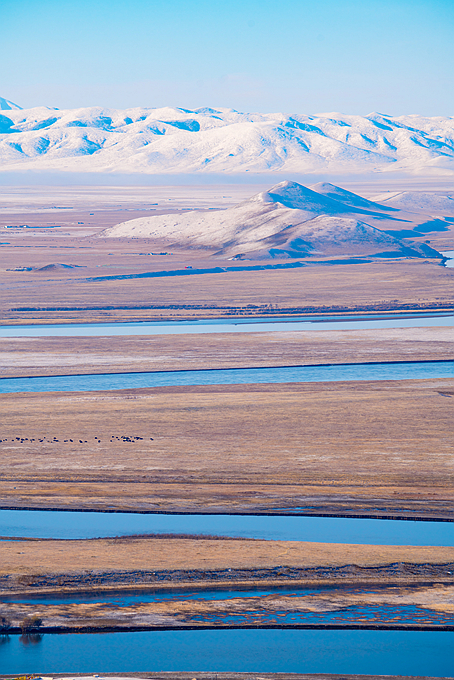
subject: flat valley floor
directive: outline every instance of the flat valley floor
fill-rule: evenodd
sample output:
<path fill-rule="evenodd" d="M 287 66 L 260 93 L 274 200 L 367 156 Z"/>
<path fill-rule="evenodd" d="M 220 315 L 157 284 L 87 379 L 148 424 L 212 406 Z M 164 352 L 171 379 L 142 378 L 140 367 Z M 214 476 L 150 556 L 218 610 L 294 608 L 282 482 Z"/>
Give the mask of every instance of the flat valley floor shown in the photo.
<path fill-rule="evenodd" d="M 454 520 L 453 457 L 454 378 L 421 380 L 195 386 L 77 392 L 18 393 L 0 394 L 0 493 L 2 508 L 211 513 L 283 513 L 305 508 L 304 513 Z M 0 242 L 1 324 L 147 321 L 291 315 L 454 310 L 454 271 L 433 260 L 375 258 L 363 263 L 318 261 L 291 268 L 288 260 L 251 264 L 221 260 L 202 250 L 180 251 L 146 240 L 109 240 L 96 237 L 101 229 L 133 217 L 185 209 L 227 207 L 254 193 L 248 186 L 224 188 L 76 189 L 10 190 L 4 194 L 4 228 Z M 54 592 L 151 587 L 154 572 L 170 574 L 166 583 L 181 588 L 198 574 L 198 587 L 224 582 L 238 585 L 314 584 L 322 571 L 331 593 L 308 601 L 267 599 L 267 610 L 326 611 L 352 606 L 393 606 L 399 601 L 452 618 L 452 548 L 376 546 L 268 541 L 155 537 L 89 541 L 24 540 L 0 541 L 0 592 Z M 434 328 L 152 336 L 0 338 L 0 378 L 69 374 L 377 362 L 454 360 L 453 329 Z M 241 597 L 227 609 L 215 604 L 188 604 L 182 593 L 170 604 L 143 603 L 128 611 L 126 619 L 115 607 L 57 604 L 46 612 L 47 626 L 95 627 L 146 626 L 206 625 L 207 617 L 258 611 L 263 605 Z M 33 603 L 5 607 L 13 628 L 35 611 Z M 430 245 L 440 250 L 454 249 L 454 231 L 430 233 Z M 383 590 L 367 597 L 344 589 L 367 583 Z M 381 185 L 362 189 L 371 195 L 387 189 L 382 179 Z M 301 570 L 291 579 L 286 570 Z"/>

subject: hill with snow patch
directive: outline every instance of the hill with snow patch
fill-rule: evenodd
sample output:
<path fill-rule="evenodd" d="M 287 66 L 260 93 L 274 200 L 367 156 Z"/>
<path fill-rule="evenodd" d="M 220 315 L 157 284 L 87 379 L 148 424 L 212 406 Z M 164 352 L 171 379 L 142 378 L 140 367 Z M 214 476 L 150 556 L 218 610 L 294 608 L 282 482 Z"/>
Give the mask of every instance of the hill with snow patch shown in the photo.
<path fill-rule="evenodd" d="M 215 255 L 238 259 L 301 258 L 301 257 L 343 255 L 370 255 L 389 252 L 394 256 L 410 254 L 417 257 L 438 256 L 436 252 L 426 245 L 413 247 L 411 253 L 408 246 L 391 234 L 372 225 L 366 221 L 397 220 L 388 214 L 396 209 L 373 202 L 330 184 L 321 183 L 309 188 L 294 182 L 285 181 L 274 186 L 267 192 L 262 192 L 231 208 L 217 211 L 193 211 L 181 214 L 159 215 L 131 220 L 107 229 L 97 235 L 102 238 L 144 238 L 162 242 L 171 247 L 196 248 L 209 250 Z"/>
<path fill-rule="evenodd" d="M 121 110 L 94 107 L 69 110 L 59 110 L 43 107 L 23 110 L 8 100 L 0 98 L 0 170 L 57 170 L 77 172 L 110 172 L 164 174 L 268 172 L 317 173 L 405 172 L 428 174 L 452 174 L 454 170 L 454 117 L 392 116 L 376 113 L 365 116 L 347 115 L 336 113 L 318 115 L 241 113 L 231 109 L 136 108 Z"/>

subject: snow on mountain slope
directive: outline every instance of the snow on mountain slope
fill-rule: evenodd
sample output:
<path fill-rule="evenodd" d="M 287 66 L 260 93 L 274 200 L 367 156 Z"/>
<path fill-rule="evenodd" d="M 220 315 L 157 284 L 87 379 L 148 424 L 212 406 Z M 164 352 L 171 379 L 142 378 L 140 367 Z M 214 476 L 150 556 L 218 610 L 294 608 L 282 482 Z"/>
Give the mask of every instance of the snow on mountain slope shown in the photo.
<path fill-rule="evenodd" d="M 0 110 L 21 110 L 21 107 L 10 101 L 5 99 L 5 98 L 0 97 Z"/>
<path fill-rule="evenodd" d="M 67 110 L 58 110 L 44 107 L 22 110 L 6 100 L 0 100 L 8 107 L 0 117 L 0 170 L 45 169 L 87 172 L 199 173 L 285 172 L 306 173 L 333 172 L 337 173 L 399 171 L 419 173 L 454 173 L 454 118 L 409 116 L 394 117 L 376 113 L 365 117 L 335 113 L 311 116 L 303 115 L 243 113 L 228 109 L 137 108 L 118 110 L 95 107 Z"/>
<path fill-rule="evenodd" d="M 261 259 L 291 257 L 299 258 L 314 255 L 324 256 L 339 255 L 364 256 L 378 252 L 389 251 L 398 252 L 402 251 L 402 243 L 393 237 L 361 221 L 351 218 L 322 215 L 297 225 L 288 227 L 281 232 L 254 244 L 246 244 L 246 250 L 241 254 L 250 259 Z M 221 250 L 221 254 L 233 255 L 234 248 L 230 246 Z"/>
<path fill-rule="evenodd" d="M 168 243 L 185 247 L 198 247 L 212 249 L 216 254 L 232 257 L 246 256 L 250 259 L 277 257 L 299 257 L 315 254 L 368 254 L 385 250 L 401 251 L 403 244 L 392 236 L 352 217 L 351 213 L 359 211 L 296 183 L 286 181 L 273 186 L 269 191 L 260 193 L 232 208 L 211 212 L 194 211 L 183 214 L 173 214 L 134 219 L 104 230 L 97 236 L 111 238 L 142 238 L 163 239 Z M 348 192 L 351 201 L 361 198 Z"/>
<path fill-rule="evenodd" d="M 385 206 L 371 201 L 339 187 L 328 183 L 320 182 L 309 187 L 309 188 L 318 193 L 333 199 L 353 208 L 364 212 L 364 210 L 376 212 L 377 211 L 396 211 L 397 209 L 390 206 Z"/>
<path fill-rule="evenodd" d="M 383 194 L 375 198 L 386 204 L 387 206 L 410 212 L 421 212 L 430 215 L 454 216 L 454 196 L 440 195 L 433 193 L 417 192 L 403 192 L 391 194 Z"/>

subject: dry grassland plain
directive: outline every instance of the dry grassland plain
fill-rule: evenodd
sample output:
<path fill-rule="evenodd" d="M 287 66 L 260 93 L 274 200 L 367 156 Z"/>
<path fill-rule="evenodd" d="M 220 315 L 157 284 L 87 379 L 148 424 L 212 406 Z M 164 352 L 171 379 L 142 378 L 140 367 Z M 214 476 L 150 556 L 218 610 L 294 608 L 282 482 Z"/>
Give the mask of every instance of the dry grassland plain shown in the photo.
<path fill-rule="evenodd" d="M 328 311 L 360 311 L 414 309 L 454 309 L 454 270 L 441 267 L 439 260 L 420 260 L 371 258 L 364 264 L 327 265 L 326 258 L 310 258 L 303 268 L 259 271 L 240 271 L 246 265 L 289 265 L 289 260 L 260 263 L 234 262 L 213 256 L 213 250 L 199 248 L 183 250 L 173 244 L 155 243 L 149 239 L 105 239 L 96 237 L 102 229 L 129 219 L 196 208 L 208 209 L 228 207 L 268 187 L 245 185 L 225 187 L 172 187 L 128 188 L 49 188 L 3 191 L 0 216 L 6 226 L 27 225 L 34 228 L 3 229 L 0 244 L 1 324 L 78 321 L 111 321 L 224 317 L 233 315 L 288 314 Z M 413 239 L 417 244 L 429 240 L 431 247 L 440 250 L 454 249 L 454 226 L 446 231 L 415 235 Z M 372 185 L 357 186 L 350 184 L 348 188 L 369 195 L 391 188 L 378 181 Z M 118 278 L 179 270 L 186 275 L 155 278 Z M 219 267 L 233 267 L 235 271 L 199 274 L 184 269 L 189 266 L 201 270 Z M 411 222 L 382 224 L 383 228 L 413 228 Z M 74 267 L 59 269 L 39 269 L 55 264 L 65 264 Z M 437 185 L 420 189 L 443 191 L 448 187 Z M 399 187 L 403 190 L 415 188 L 413 183 Z M 348 263 L 349 255 L 341 259 Z"/>
<path fill-rule="evenodd" d="M 100 275 L 100 270 L 90 271 L 84 269 L 0 272 L 3 292 L 0 304 L 2 324 L 33 323 L 138 321 L 205 318 L 337 312 L 359 312 L 413 310 L 454 310 L 454 270 L 445 268 L 433 261 L 376 261 L 364 264 L 342 264 L 335 266 L 311 265 L 296 269 L 256 271 L 240 271 L 240 264 L 226 263 L 236 271 L 150 278 L 120 279 L 116 276 L 131 274 L 132 265 L 128 265 L 124 246 L 110 244 L 93 247 L 92 257 L 97 263 L 104 258 L 103 249 L 116 253 L 116 272 L 112 279 L 89 280 Z M 186 266 L 203 269 L 227 265 L 208 258 L 202 260 L 180 254 L 177 262 L 173 255 L 165 266 L 170 270 L 182 269 Z M 40 263 L 86 262 L 88 257 L 85 252 L 82 258 L 66 257 L 57 247 L 55 252 Z M 26 257 L 26 247 L 14 264 L 29 262 L 26 266 L 35 266 Z M 3 265 L 12 261 L 12 255 L 2 246 L 0 253 L 6 260 Z M 153 266 L 134 266 L 138 274 L 153 270 Z"/>
<path fill-rule="evenodd" d="M 454 379 L 433 380 L 175 387 L 79 393 L 22 393 L 1 395 L 2 429 L 1 442 L 2 468 L 0 486 L 3 507 L 15 507 L 188 512 L 280 512 L 303 507 L 302 512 L 377 516 L 453 518 L 453 437 Z"/>
<path fill-rule="evenodd" d="M 145 336 L 0 338 L 0 377 L 40 376 L 96 373 L 212 369 L 243 367 L 295 366 L 304 365 L 372 362 L 446 360 L 454 360 L 454 329 L 449 327 L 429 328 L 322 331 L 299 331 L 243 333 L 221 333 Z"/>
<path fill-rule="evenodd" d="M 308 513 L 453 520 L 453 431 L 454 379 L 311 384 L 184 387 L 78 393 L 0 394 L 1 507 L 150 511 L 284 513 L 299 507 Z M 138 321 L 331 313 L 418 310 L 454 310 L 454 269 L 443 268 L 437 260 L 362 258 L 369 262 L 330 264 L 322 259 L 294 269 L 241 270 L 247 263 L 221 260 L 200 249 L 183 251 L 145 240 L 96 238 L 100 230 L 129 218 L 187 209 L 228 207 L 266 187 L 246 187 L 197 191 L 168 189 L 107 191 L 30 190 L 26 201 L 13 191 L 3 197 L 5 225 L 27 224 L 41 229 L 4 229 L 0 241 L 0 325 L 19 324 Z M 42 587 L 69 588 L 137 587 L 153 581 L 152 572 L 180 570 L 177 586 L 195 572 L 200 583 L 210 571 L 219 571 L 218 583 L 231 568 L 230 582 L 266 583 L 266 575 L 277 569 L 272 581 L 288 582 L 287 568 L 299 570 L 301 582 L 307 583 L 321 567 L 325 581 L 330 583 L 339 569 L 344 582 L 416 583 L 451 582 L 452 548 L 327 545 L 290 542 L 170 539 L 0 542 L 0 578 L 23 590 L 41 579 Z M 369 331 L 287 332 L 105 338 L 5 338 L 0 340 L 0 377 L 86 373 L 415 360 L 453 360 L 453 334 L 449 327 Z M 454 249 L 454 229 L 429 235 L 430 245 L 440 251 Z M 233 266 L 233 271 L 195 274 L 194 271 Z M 346 186 L 353 191 L 368 193 L 367 187 Z M 369 195 L 389 188 L 375 185 Z M 139 615 L 165 615 L 151 609 Z M 289 260 L 269 263 L 288 266 Z M 179 269 L 181 275 L 163 275 Z M 427 233 L 414 240 L 427 241 Z"/>
<path fill-rule="evenodd" d="M 270 569 L 281 566 L 305 569 L 320 567 L 334 568 L 352 564 L 358 567 L 374 568 L 399 562 L 416 565 L 439 564 L 451 565 L 454 561 L 454 547 L 432 547 L 356 545 L 328 543 L 234 539 L 190 539 L 132 538 L 127 537 L 116 539 L 72 540 L 18 540 L 0 542 L 1 560 L 0 575 L 14 574 L 23 575 L 58 575 L 96 573 L 101 574 L 109 570 L 120 573 L 138 571 L 202 571 L 236 569 L 250 570 L 259 569 Z"/>

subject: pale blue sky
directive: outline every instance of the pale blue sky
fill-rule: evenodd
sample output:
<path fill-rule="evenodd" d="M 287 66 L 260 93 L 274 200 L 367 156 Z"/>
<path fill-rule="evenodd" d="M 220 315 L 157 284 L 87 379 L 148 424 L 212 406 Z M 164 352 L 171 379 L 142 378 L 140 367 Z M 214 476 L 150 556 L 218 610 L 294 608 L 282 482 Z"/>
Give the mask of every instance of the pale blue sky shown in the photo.
<path fill-rule="evenodd" d="M 378 111 L 393 114 L 454 115 L 454 0 L 232 0 L 219 2 L 199 0 L 1 0 L 0 31 L 2 50 L 2 75 L 0 79 L 0 95 L 25 107 L 40 105 L 71 108 L 95 105 L 122 108 L 138 106 L 231 107 L 241 111 L 314 113 L 334 111 L 363 114 Z"/>

